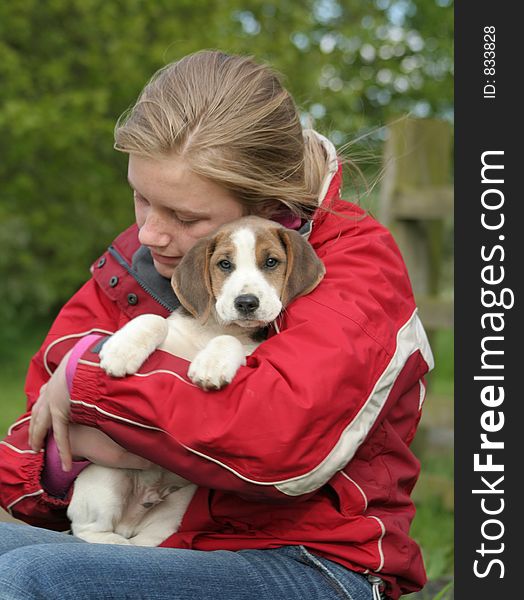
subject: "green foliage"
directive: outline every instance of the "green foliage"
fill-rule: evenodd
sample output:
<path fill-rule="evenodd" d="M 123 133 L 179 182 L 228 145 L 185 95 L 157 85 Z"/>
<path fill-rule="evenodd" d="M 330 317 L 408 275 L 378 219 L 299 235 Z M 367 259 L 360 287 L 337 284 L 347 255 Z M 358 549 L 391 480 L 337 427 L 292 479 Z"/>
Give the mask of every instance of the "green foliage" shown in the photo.
<path fill-rule="evenodd" d="M 4 437 L 9 427 L 25 412 L 26 400 L 24 389 L 24 383 L 30 360 L 41 345 L 50 326 L 47 320 L 32 322 L 30 326 L 20 328 L 12 337 L 11 344 L 0 344 L 0 440 Z"/>
<path fill-rule="evenodd" d="M 424 494 L 421 499 L 416 501 L 416 515 L 411 530 L 411 535 L 421 546 L 427 574 L 429 581 L 453 574 L 454 554 L 454 513 L 452 509 L 443 499 L 442 494 L 435 493 L 435 489 L 433 494 Z M 439 456 L 424 455 L 421 460 L 421 471 L 426 479 L 432 477 L 437 478 L 441 485 L 446 485 L 449 489 L 453 489 L 453 461 L 452 452 Z M 422 479 L 416 486 L 424 485 L 424 480 Z"/>
<path fill-rule="evenodd" d="M 54 312 L 88 276 L 88 267 L 114 236 L 133 220 L 130 194 L 125 184 L 126 157 L 112 150 L 114 122 L 134 101 L 146 81 L 160 66 L 201 48 L 220 48 L 228 52 L 248 53 L 269 62 L 285 75 L 285 82 L 297 100 L 306 122 L 331 136 L 336 145 L 345 143 L 383 124 L 391 117 L 412 110 L 417 116 L 450 116 L 452 97 L 451 63 L 452 13 L 449 0 L 377 0 L 368 3 L 357 0 L 318 0 L 271 2 L 263 0 L 154 0 L 22 0 L 0 3 L 0 248 L 0 317 L 5 324 L 4 337 L 22 321 Z"/>
<path fill-rule="evenodd" d="M 435 332 L 432 338 L 433 352 L 435 356 L 435 369 L 429 376 L 431 388 L 432 392 L 437 395 L 442 395 L 453 396 L 454 388 L 454 331 L 451 329 L 444 329 Z"/>

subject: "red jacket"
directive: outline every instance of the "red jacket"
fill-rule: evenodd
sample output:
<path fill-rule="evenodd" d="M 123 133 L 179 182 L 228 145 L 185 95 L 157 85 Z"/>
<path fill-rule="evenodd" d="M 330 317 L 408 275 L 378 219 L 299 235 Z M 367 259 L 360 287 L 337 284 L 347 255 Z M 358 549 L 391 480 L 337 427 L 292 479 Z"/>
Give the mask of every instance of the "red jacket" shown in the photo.
<path fill-rule="evenodd" d="M 317 210 L 309 240 L 326 267 L 326 276 L 317 289 L 288 306 L 276 330 L 249 358 L 230 385 L 217 392 L 203 392 L 186 378 L 188 362 L 161 351 L 154 352 L 135 376 L 118 379 L 108 377 L 99 367 L 97 354 L 89 351 L 80 359 L 72 386 L 72 421 L 97 427 L 125 447 L 201 485 L 177 532 L 162 545 L 203 550 L 267 548 L 296 543 L 358 572 L 378 574 L 385 581 L 391 598 L 419 589 L 426 580 L 419 546 L 407 535 L 415 510 L 409 495 L 419 474 L 419 463 L 410 450 L 425 393 L 423 377 L 432 366 L 432 354 L 417 314 L 406 269 L 389 231 L 357 207 L 339 199 L 340 171 L 332 180 L 326 199 L 337 213 Z M 144 281 L 137 281 L 129 264 L 138 246 L 136 226 L 123 233 L 92 269 L 93 276 L 62 309 L 42 347 L 31 362 L 26 385 L 29 411 L 41 387 L 74 343 L 91 331 L 111 334 L 133 317 L 146 312 L 167 315 L 168 311 L 144 289 Z M 62 500 L 48 495 L 40 483 L 44 455 L 28 448 L 28 412 L 15 423 L 0 446 L 0 503 L 20 520 L 57 530 L 69 528 L 65 510 L 71 494 Z"/>

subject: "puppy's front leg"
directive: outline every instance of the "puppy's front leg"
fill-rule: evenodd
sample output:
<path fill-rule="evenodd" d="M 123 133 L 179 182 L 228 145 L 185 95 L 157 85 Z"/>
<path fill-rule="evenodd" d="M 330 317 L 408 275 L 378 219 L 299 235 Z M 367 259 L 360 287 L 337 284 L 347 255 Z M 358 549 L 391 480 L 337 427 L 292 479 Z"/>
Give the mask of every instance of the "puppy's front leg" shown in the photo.
<path fill-rule="evenodd" d="M 240 341 L 235 337 L 228 335 L 222 335 L 214 338 L 197 354 L 192 362 L 188 371 L 189 378 L 197 385 L 206 390 L 219 389 L 230 383 L 235 375 L 239 367 L 246 364 L 245 351 Z"/>
<path fill-rule="evenodd" d="M 169 326 L 166 319 L 157 315 L 146 314 L 137 317 L 129 322 L 106 341 L 100 352 L 101 366 L 108 374 L 117 377 L 122 377 L 128 374 L 134 374 L 151 354 L 155 350 L 160 346 L 167 336 Z"/>

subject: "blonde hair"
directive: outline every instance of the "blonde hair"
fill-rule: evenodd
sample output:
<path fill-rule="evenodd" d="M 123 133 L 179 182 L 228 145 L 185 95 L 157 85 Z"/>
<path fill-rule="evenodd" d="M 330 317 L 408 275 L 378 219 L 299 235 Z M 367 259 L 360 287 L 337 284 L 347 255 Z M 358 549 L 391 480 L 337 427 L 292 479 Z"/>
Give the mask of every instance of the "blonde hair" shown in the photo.
<path fill-rule="evenodd" d="M 307 217 L 317 208 L 319 191 L 327 170 L 327 157 L 320 141 L 313 136 L 304 136 L 295 103 L 275 72 L 266 65 L 258 64 L 250 57 L 228 55 L 219 51 L 206 50 L 189 55 L 160 69 L 145 87 L 134 106 L 118 120 L 115 130 L 115 148 L 123 152 L 155 158 L 169 156 L 181 157 L 194 172 L 232 191 L 249 213 L 267 217 L 283 204 L 296 215 Z"/>

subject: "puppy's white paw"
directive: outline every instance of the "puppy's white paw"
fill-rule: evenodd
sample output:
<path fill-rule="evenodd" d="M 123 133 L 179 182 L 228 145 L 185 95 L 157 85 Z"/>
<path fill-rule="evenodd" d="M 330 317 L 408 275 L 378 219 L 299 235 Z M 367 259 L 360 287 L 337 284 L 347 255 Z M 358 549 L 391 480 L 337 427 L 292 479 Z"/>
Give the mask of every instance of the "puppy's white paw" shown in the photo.
<path fill-rule="evenodd" d="M 100 352 L 100 365 L 108 375 L 116 377 L 123 377 L 123 376 L 136 373 L 147 357 L 142 348 L 138 348 L 127 345 L 120 337 L 118 332 L 106 342 Z"/>
<path fill-rule="evenodd" d="M 100 352 L 100 364 L 107 374 L 117 377 L 121 377 L 136 373 L 141 366 L 150 355 L 164 340 L 168 331 L 167 320 L 157 315 L 146 314 L 135 318 L 114 334 L 103 346 Z"/>
<path fill-rule="evenodd" d="M 211 340 L 204 349 L 200 351 L 192 362 L 188 371 L 189 378 L 197 385 L 205 390 L 219 389 L 230 383 L 234 377 L 239 367 L 246 364 L 245 354 L 242 345 L 239 340 L 231 336 L 226 335 L 219 336 Z"/>

